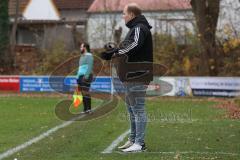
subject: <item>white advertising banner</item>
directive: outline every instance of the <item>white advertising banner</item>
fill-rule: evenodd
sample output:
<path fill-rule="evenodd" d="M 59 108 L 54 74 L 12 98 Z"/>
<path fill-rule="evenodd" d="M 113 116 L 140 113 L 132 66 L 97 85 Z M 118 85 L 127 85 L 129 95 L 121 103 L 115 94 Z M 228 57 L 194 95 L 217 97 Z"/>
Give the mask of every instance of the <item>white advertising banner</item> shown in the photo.
<path fill-rule="evenodd" d="M 191 77 L 190 80 L 190 85 L 192 89 L 215 89 L 220 90 L 240 90 L 240 78 L 228 77 Z"/>
<path fill-rule="evenodd" d="M 148 88 L 147 93 L 148 95 L 161 96 L 188 96 L 192 95 L 189 79 L 188 77 L 154 77 L 154 78 L 153 82 L 151 82 Z"/>
<path fill-rule="evenodd" d="M 240 78 L 238 77 L 190 77 L 190 85 L 194 96 L 205 96 L 224 97 L 233 97 L 240 96 Z"/>
<path fill-rule="evenodd" d="M 148 90 L 148 95 L 157 96 L 200 96 L 221 97 L 233 97 L 240 96 L 240 77 L 154 77 L 154 81 L 149 85 Z"/>

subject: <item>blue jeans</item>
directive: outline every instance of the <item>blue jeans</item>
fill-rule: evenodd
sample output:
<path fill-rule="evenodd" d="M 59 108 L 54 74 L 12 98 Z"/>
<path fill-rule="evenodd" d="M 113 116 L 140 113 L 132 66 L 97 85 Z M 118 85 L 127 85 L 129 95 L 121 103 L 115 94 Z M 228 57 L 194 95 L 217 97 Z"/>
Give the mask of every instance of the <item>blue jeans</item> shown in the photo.
<path fill-rule="evenodd" d="M 144 144 L 145 128 L 146 128 L 147 118 L 145 110 L 145 102 L 146 90 L 147 86 L 140 83 L 125 83 L 124 85 L 126 90 L 125 93 L 125 102 L 129 113 L 130 119 L 131 132 L 129 138 L 129 140 L 135 143 L 142 145 Z"/>

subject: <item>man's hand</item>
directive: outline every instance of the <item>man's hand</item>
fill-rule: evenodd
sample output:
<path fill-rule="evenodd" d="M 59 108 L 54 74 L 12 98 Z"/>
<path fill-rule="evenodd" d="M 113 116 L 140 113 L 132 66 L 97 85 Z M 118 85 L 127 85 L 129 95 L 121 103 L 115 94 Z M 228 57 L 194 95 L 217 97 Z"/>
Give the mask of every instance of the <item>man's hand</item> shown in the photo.
<path fill-rule="evenodd" d="M 114 53 L 117 53 L 119 49 L 117 48 L 113 48 L 110 50 L 108 50 L 101 53 L 101 58 L 105 60 L 111 60 L 112 57 Z"/>

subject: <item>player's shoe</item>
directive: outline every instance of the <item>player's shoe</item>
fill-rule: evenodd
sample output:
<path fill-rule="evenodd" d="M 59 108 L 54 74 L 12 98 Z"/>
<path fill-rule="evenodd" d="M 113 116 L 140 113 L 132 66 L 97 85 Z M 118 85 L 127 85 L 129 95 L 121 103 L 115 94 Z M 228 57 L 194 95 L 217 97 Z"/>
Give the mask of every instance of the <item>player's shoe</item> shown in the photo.
<path fill-rule="evenodd" d="M 92 114 L 94 112 L 91 110 L 85 110 L 87 111 L 83 111 L 79 114 Z"/>
<path fill-rule="evenodd" d="M 146 151 L 146 145 L 144 144 L 142 145 L 135 143 L 133 145 L 128 148 L 121 150 L 124 152 L 142 152 Z"/>
<path fill-rule="evenodd" d="M 88 114 L 92 114 L 93 113 L 91 109 L 90 109 L 85 112 Z"/>
<path fill-rule="evenodd" d="M 118 147 L 118 149 L 124 149 L 128 148 L 134 144 L 132 141 L 128 140 L 124 145 Z"/>

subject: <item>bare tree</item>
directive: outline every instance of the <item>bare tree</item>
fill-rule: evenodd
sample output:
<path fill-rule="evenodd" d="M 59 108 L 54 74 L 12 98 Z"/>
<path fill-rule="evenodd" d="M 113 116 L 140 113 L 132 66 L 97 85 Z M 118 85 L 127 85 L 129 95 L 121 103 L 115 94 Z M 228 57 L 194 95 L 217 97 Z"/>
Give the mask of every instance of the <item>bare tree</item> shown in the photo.
<path fill-rule="evenodd" d="M 202 69 L 203 73 L 201 74 L 207 75 L 214 76 L 218 75 L 219 59 L 218 60 L 217 48 L 215 38 L 216 31 L 219 14 L 220 6 L 220 0 L 191 0 L 191 5 L 193 9 L 193 12 L 195 16 L 199 34 L 198 34 L 203 47 L 204 51 L 202 54 L 202 63 L 203 61 Z"/>
<path fill-rule="evenodd" d="M 15 10 L 14 21 L 13 21 L 11 34 L 10 39 L 10 54 L 13 55 L 16 44 L 16 34 L 18 25 L 19 17 L 19 0 L 15 0 L 15 5 L 16 3 Z"/>
<path fill-rule="evenodd" d="M 20 15 L 19 14 L 19 0 L 15 0 L 15 5 L 16 3 L 15 9 L 15 13 L 12 25 L 12 29 L 10 35 L 10 40 L 9 53 L 8 60 L 7 60 L 9 65 L 11 68 L 15 65 L 15 61 L 14 56 L 16 44 L 16 36 L 18 24 Z"/>
<path fill-rule="evenodd" d="M 113 3 L 113 6 L 117 7 L 115 8 L 111 8 L 107 7 L 106 2 L 106 0 L 104 2 L 104 11 L 110 15 L 106 16 L 105 15 L 105 20 L 106 30 L 108 27 L 108 31 L 110 31 L 111 35 L 110 37 L 108 36 L 106 36 L 106 40 L 113 41 L 117 43 L 115 40 L 120 38 L 121 38 L 122 30 L 122 28 L 121 30 L 119 26 L 119 29 L 116 29 L 117 23 L 117 17 L 119 13 L 117 10 L 117 8 L 120 4 L 120 0 L 114 1 L 110 3 Z M 110 27 L 106 26 L 109 24 L 106 23 L 107 19 L 110 25 Z M 117 34 L 116 36 L 118 37 L 115 37 L 115 35 L 116 33 Z M 105 34 L 107 35 L 107 33 Z"/>
<path fill-rule="evenodd" d="M 122 27 L 118 27 L 120 28 L 114 30 L 114 41 L 116 44 L 120 44 L 122 32 Z"/>

